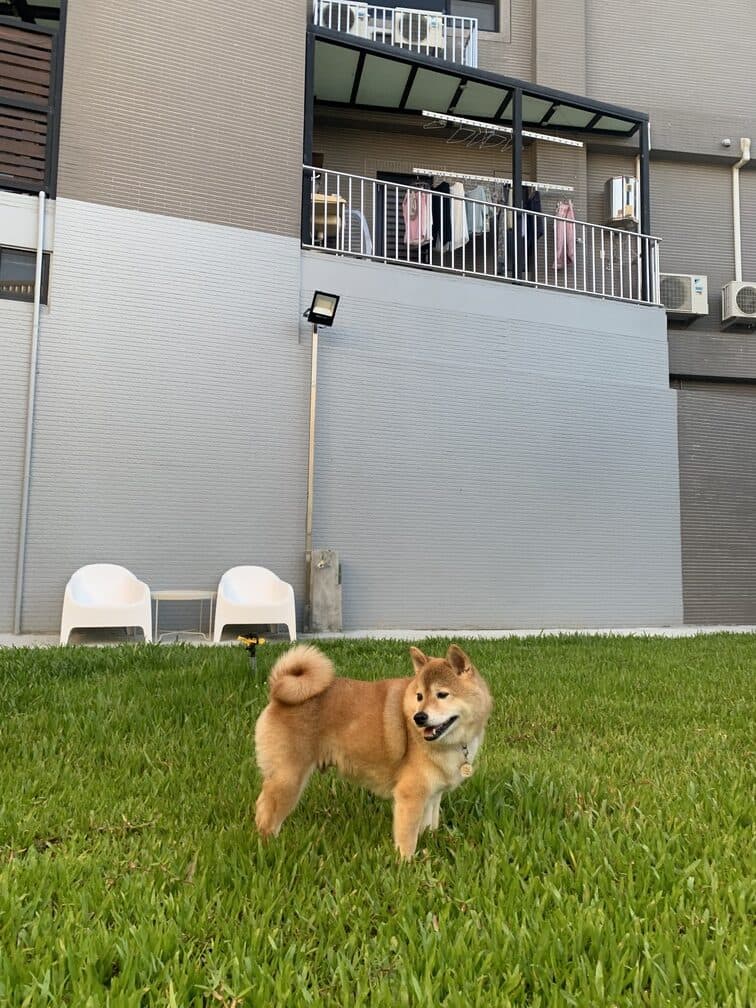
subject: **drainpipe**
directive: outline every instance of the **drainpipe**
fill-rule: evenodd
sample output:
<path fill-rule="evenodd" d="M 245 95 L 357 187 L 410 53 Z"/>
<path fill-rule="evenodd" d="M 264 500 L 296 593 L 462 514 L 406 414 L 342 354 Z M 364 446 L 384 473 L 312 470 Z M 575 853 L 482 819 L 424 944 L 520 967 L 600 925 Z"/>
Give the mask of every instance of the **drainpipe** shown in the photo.
<path fill-rule="evenodd" d="M 750 159 L 751 138 L 740 138 L 741 158 L 732 168 L 733 212 L 735 265 L 735 281 L 742 281 L 742 251 L 741 228 L 740 191 L 740 170 Z"/>
<path fill-rule="evenodd" d="M 24 570 L 28 520 L 31 465 L 37 374 L 42 275 L 44 244 L 45 210 L 45 193 L 41 191 L 38 196 L 38 223 L 30 357 L 23 472 L 21 510 L 16 572 L 14 627 L 14 634 L 18 635 L 21 630 L 21 616 L 24 582 Z"/>

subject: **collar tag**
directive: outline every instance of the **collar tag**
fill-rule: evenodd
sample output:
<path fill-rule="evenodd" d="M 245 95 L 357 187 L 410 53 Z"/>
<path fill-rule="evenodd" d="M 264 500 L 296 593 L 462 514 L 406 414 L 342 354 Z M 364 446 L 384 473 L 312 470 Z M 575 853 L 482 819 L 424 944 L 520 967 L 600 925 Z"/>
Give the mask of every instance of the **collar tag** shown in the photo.
<path fill-rule="evenodd" d="M 461 746 L 464 757 L 464 761 L 460 767 L 460 773 L 463 778 L 469 778 L 474 773 L 474 768 L 469 759 L 468 747 L 466 743 Z"/>

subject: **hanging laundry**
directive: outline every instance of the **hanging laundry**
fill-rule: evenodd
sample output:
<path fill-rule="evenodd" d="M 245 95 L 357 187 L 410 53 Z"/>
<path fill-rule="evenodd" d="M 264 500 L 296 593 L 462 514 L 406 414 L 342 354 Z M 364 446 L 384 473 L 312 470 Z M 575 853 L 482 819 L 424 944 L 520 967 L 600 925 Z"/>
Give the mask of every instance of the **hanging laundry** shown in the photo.
<path fill-rule="evenodd" d="M 540 195 L 537 189 L 524 186 L 522 210 L 527 212 L 518 213 L 514 210 L 500 210 L 500 218 L 508 221 L 509 225 L 504 232 L 504 248 L 501 248 L 501 231 L 499 237 L 499 273 L 512 278 L 523 279 L 526 275 L 528 270 L 536 260 L 537 252 L 537 240 L 544 235 L 544 219 L 540 215 L 542 211 Z M 507 197 L 510 204 L 512 199 L 511 188 Z"/>
<path fill-rule="evenodd" d="M 364 214 L 360 210 L 352 209 L 349 213 L 349 222 L 347 251 L 354 252 L 370 256 L 373 254 L 373 245 L 367 221 Z"/>
<path fill-rule="evenodd" d="M 537 189 L 526 189 L 523 201 L 523 209 L 531 212 L 521 215 L 521 232 L 523 236 L 527 235 L 528 243 L 534 247 L 536 239 L 542 237 L 544 232 L 544 218 L 533 216 L 542 212 L 540 193 Z"/>
<path fill-rule="evenodd" d="M 433 229 L 433 218 L 431 198 L 431 194 L 426 191 L 413 190 L 407 190 L 402 203 L 402 209 L 405 232 L 405 240 L 408 245 L 421 245 L 431 240 Z"/>
<path fill-rule="evenodd" d="M 468 242 L 470 237 L 467 225 L 465 191 L 462 182 L 456 182 L 451 186 L 452 206 L 452 227 L 451 240 L 452 250 L 462 247 Z"/>
<path fill-rule="evenodd" d="M 490 193 L 481 184 L 466 193 L 467 200 L 466 205 L 466 216 L 468 231 L 471 235 L 482 234 L 490 229 L 490 208 L 483 203 L 490 202 Z"/>
<path fill-rule="evenodd" d="M 573 263 L 575 259 L 575 227 L 574 223 L 575 217 L 573 204 L 571 200 L 559 202 L 556 209 L 555 240 L 555 268 L 567 267 L 568 263 Z"/>
<path fill-rule="evenodd" d="M 432 199 L 432 238 L 434 243 L 438 248 L 449 243 L 451 232 L 451 211 L 449 195 L 450 189 L 448 182 L 443 182 L 438 186 L 434 188 Z"/>
<path fill-rule="evenodd" d="M 544 218 L 540 215 L 542 211 L 541 199 L 539 191 L 531 186 L 524 189 L 523 210 L 529 212 L 520 214 L 519 242 L 517 256 L 518 275 L 521 279 L 526 273 L 528 269 L 533 269 L 537 263 L 538 247 L 537 243 L 544 233 Z"/>
<path fill-rule="evenodd" d="M 511 240 L 510 232 L 513 226 L 513 211 L 507 208 L 512 208 L 512 187 L 507 183 L 496 187 L 493 194 L 495 202 L 499 204 L 498 216 L 496 221 L 497 227 L 496 239 L 497 243 L 497 250 L 498 272 L 502 275 L 506 275 L 510 272 L 509 255 L 509 244 Z"/>

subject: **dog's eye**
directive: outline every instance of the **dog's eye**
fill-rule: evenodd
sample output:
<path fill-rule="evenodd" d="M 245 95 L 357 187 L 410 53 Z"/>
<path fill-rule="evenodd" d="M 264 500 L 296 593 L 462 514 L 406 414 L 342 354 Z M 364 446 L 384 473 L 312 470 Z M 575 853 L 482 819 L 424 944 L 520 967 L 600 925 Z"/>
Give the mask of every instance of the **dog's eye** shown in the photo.
<path fill-rule="evenodd" d="M 423 698 L 423 694 L 419 693 L 415 695 L 418 702 L 422 702 Z"/>
<path fill-rule="evenodd" d="M 448 692 L 441 691 L 437 693 L 437 698 L 442 700 L 447 698 L 449 696 Z"/>

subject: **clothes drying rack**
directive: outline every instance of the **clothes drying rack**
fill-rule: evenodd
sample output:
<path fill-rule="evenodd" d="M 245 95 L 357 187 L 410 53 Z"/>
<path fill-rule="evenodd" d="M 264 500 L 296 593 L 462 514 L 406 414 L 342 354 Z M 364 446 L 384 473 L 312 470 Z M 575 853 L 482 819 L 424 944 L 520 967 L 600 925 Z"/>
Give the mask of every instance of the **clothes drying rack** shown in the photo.
<path fill-rule="evenodd" d="M 476 181 L 496 184 L 511 185 L 513 181 L 511 178 L 479 175 L 427 168 L 417 168 L 413 168 L 413 174 L 447 178 L 463 181 Z M 574 193 L 574 187 L 560 184 L 541 182 L 537 182 L 522 180 L 522 186 L 545 192 L 557 192 Z"/>
<path fill-rule="evenodd" d="M 457 125 L 471 126 L 481 131 L 504 133 L 510 135 L 514 132 L 512 127 L 463 118 L 452 115 L 423 110 L 422 115 L 429 118 Z M 531 139 L 579 148 L 584 148 L 583 142 L 522 129 L 522 136 Z"/>

